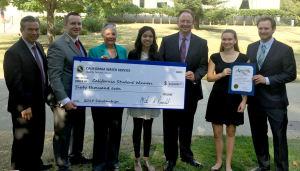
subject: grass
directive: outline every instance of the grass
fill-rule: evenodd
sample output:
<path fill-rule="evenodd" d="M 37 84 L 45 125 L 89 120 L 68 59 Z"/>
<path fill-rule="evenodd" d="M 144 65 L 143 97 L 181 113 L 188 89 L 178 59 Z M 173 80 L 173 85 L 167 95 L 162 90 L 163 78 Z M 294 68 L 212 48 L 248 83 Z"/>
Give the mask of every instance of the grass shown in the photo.
<path fill-rule="evenodd" d="M 221 39 L 220 38 L 222 32 L 226 29 L 232 29 L 236 31 L 238 36 L 240 50 L 242 53 L 246 53 L 247 47 L 249 44 L 259 40 L 259 38 L 256 26 L 215 26 L 201 25 L 199 30 L 192 30 L 193 33 L 207 40 L 209 49 L 209 56 L 214 53 L 216 53 L 219 51 Z M 273 36 L 278 40 L 289 45 L 289 46 L 293 47 L 298 68 L 300 68 L 300 27 L 296 27 L 278 26 Z M 144 24 L 117 24 L 118 33 L 117 44 L 121 45 L 127 48 L 128 52 L 133 49 L 135 40 L 137 36 L 138 31 Z M 163 37 L 168 35 L 173 34 L 179 31 L 177 25 L 173 24 L 146 24 L 154 28 L 156 32 L 158 45 L 160 45 L 161 41 Z M 81 36 L 79 37 L 85 47 L 87 51 L 91 48 L 100 44 L 102 44 L 103 40 L 100 33 L 92 33 L 92 34 Z M 20 38 L 20 36 L 1 36 L 0 45 L 0 71 L 2 72 L 3 57 L 6 50 Z M 47 38 L 45 35 L 41 35 L 38 41 L 44 45 L 46 52 L 47 50 Z M 300 82 L 300 70 L 298 69 L 298 78 L 295 82 Z M 57 39 L 60 36 L 56 36 Z"/>
<path fill-rule="evenodd" d="M 192 139 L 192 143 L 191 147 L 194 154 L 194 158 L 198 161 L 202 163 L 205 167 L 197 169 L 187 164 L 182 162 L 178 158 L 177 164 L 173 171 L 186 171 L 209 170 L 215 164 L 216 158 L 214 147 L 213 138 L 212 136 L 194 136 Z M 236 144 L 232 161 L 232 169 L 235 171 L 245 171 L 253 169 L 257 166 L 257 162 L 251 137 L 247 136 L 238 136 L 236 139 Z M 119 166 L 121 171 L 133 171 L 134 153 L 131 135 L 122 135 L 121 146 L 119 157 Z M 10 170 L 10 155 L 12 140 L 12 131 L 0 131 L 0 137 L 1 141 L 0 148 L 0 170 Z M 155 166 L 157 171 L 162 171 L 166 162 L 163 149 L 163 137 L 152 135 L 152 143 L 150 153 L 150 161 Z M 289 159 L 290 171 L 300 171 L 300 167 L 293 166 L 292 162 L 295 161 L 300 164 L 300 140 L 294 139 L 288 139 L 289 153 Z M 46 132 L 44 150 L 42 158 L 45 163 L 54 163 L 53 155 L 52 140 L 53 132 Z M 93 133 L 86 132 L 85 136 L 84 155 L 88 157 L 92 157 L 93 139 Z M 72 171 L 81 171 L 92 170 L 91 164 L 81 165 L 71 166 Z M 272 142 L 272 138 L 269 139 L 271 158 L 271 170 L 274 170 L 274 160 Z M 224 149 L 223 162 L 225 162 L 226 154 L 226 149 Z M 51 167 L 50 171 L 55 171 L 55 167 Z M 225 171 L 224 167 L 221 171 Z M 140 154 L 143 154 L 142 150 Z M 145 167 L 143 171 L 146 171 Z"/>

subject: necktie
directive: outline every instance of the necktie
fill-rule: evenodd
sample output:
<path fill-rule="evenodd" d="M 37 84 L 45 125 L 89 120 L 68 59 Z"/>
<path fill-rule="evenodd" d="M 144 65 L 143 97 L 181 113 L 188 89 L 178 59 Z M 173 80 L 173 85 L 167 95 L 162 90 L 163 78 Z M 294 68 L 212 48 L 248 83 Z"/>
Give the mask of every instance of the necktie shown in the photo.
<path fill-rule="evenodd" d="M 265 51 L 266 47 L 267 46 L 263 45 L 262 44 L 261 49 L 258 59 L 258 63 L 257 61 L 258 65 L 259 70 L 260 70 L 262 65 L 265 58 Z"/>
<path fill-rule="evenodd" d="M 79 44 L 78 40 L 76 40 L 75 43 L 81 54 L 82 54 Z"/>
<path fill-rule="evenodd" d="M 185 40 L 188 40 L 185 38 L 183 38 L 182 41 L 180 48 L 180 53 L 181 63 L 185 63 L 185 61 L 186 55 L 185 57 L 186 51 L 186 45 Z"/>
<path fill-rule="evenodd" d="M 37 63 L 40 70 L 41 77 L 42 83 L 42 92 L 43 90 L 42 94 L 44 98 L 45 88 L 45 84 L 44 73 L 41 63 L 39 56 L 36 49 L 36 45 L 35 44 L 32 48 L 34 51 L 35 58 Z"/>

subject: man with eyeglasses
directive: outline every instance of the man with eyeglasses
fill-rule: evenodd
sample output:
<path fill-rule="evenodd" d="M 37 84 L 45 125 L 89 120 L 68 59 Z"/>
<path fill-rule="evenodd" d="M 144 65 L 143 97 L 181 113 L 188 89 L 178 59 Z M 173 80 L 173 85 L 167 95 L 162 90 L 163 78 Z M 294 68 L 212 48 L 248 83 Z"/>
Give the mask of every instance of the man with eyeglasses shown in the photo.
<path fill-rule="evenodd" d="M 207 41 L 191 33 L 194 22 L 194 16 L 193 12 L 187 9 L 185 9 L 179 12 L 177 24 L 180 30 L 179 33 L 164 37 L 159 50 L 161 57 L 167 62 L 174 62 L 187 63 L 186 82 L 185 110 L 163 110 L 164 144 L 164 150 L 167 162 L 165 171 L 171 171 L 176 164 L 176 162 L 178 155 L 178 136 L 179 134 L 180 152 L 181 161 L 185 162 L 195 167 L 201 167 L 203 165 L 194 160 L 193 153 L 190 148 L 193 127 L 194 117 L 197 108 L 198 100 L 202 99 L 203 97 L 201 85 L 201 79 L 206 75 L 208 66 L 208 52 Z"/>

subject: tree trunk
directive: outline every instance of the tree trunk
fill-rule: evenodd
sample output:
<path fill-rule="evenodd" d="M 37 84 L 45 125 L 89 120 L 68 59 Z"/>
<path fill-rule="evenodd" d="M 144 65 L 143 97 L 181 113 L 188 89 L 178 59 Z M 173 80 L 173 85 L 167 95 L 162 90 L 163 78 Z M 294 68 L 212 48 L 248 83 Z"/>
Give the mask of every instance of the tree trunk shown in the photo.
<path fill-rule="evenodd" d="M 200 29 L 199 26 L 199 15 L 196 15 L 195 18 L 194 25 L 194 29 L 199 30 Z"/>
<path fill-rule="evenodd" d="M 154 24 L 154 20 L 155 14 L 152 14 L 152 24 Z"/>
<path fill-rule="evenodd" d="M 146 13 L 144 16 L 144 23 L 146 23 Z"/>
<path fill-rule="evenodd" d="M 209 25 L 212 25 L 212 23 L 213 22 L 209 21 Z"/>
<path fill-rule="evenodd" d="M 56 0 L 52 0 L 45 3 L 48 3 L 46 4 L 47 8 L 47 31 L 48 45 L 49 45 L 55 40 L 55 36 L 54 21 L 54 13 L 56 8 L 57 2 Z"/>
<path fill-rule="evenodd" d="M 246 20 L 244 18 L 243 25 L 244 27 L 246 24 Z"/>
<path fill-rule="evenodd" d="M 137 23 L 138 15 L 136 13 L 135 18 L 135 23 Z"/>
<path fill-rule="evenodd" d="M 168 19 L 170 25 L 171 23 L 171 16 L 168 16 Z"/>
<path fill-rule="evenodd" d="M 163 14 L 160 14 L 160 24 L 162 24 Z"/>

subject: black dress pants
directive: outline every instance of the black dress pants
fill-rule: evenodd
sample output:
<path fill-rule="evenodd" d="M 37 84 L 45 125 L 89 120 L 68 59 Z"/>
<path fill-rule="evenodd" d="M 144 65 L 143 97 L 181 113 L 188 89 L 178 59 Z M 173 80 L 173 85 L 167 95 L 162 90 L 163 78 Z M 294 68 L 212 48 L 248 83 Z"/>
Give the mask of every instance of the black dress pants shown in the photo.
<path fill-rule="evenodd" d="M 71 157 L 78 158 L 82 157 L 83 144 L 84 140 L 85 120 L 86 120 L 85 113 L 85 107 L 79 107 L 75 110 L 67 111 L 64 108 L 56 106 L 50 106 L 54 114 L 54 129 L 53 146 L 55 162 L 59 169 L 57 170 L 61 171 L 68 170 L 69 166 L 71 165 L 69 161 L 69 147 L 71 152 L 70 153 Z"/>
<path fill-rule="evenodd" d="M 94 140 L 93 155 L 92 168 L 95 170 L 104 170 L 105 167 L 114 168 L 118 163 L 118 158 L 120 146 L 121 136 L 122 120 L 123 108 L 92 108 L 92 115 L 94 123 Z"/>
<path fill-rule="evenodd" d="M 144 150 L 144 157 L 149 157 L 149 153 L 151 144 L 152 132 L 152 128 L 153 118 L 149 119 L 151 120 L 146 120 L 142 118 L 133 118 L 134 127 L 132 136 L 134 148 L 135 153 L 135 157 L 138 158 L 140 157 L 140 150 L 141 140 L 141 136 L 142 128 L 144 133 L 145 134 L 143 134 Z"/>
<path fill-rule="evenodd" d="M 274 156 L 275 171 L 289 171 L 288 156 L 287 135 L 286 137 L 288 119 L 287 116 L 287 109 L 285 108 L 273 109 L 260 107 L 259 105 L 255 105 L 249 104 L 248 107 L 248 111 L 251 129 L 254 146 L 258 162 L 260 167 L 264 169 L 270 169 L 270 160 L 268 138 L 267 134 L 268 130 L 267 120 L 269 120 L 273 136 Z"/>
<path fill-rule="evenodd" d="M 32 113 L 33 116 L 31 120 L 26 120 L 21 117 L 21 113 L 12 113 L 13 133 L 14 138 L 13 141 L 11 159 L 11 170 L 32 171 L 38 170 L 43 165 L 43 161 L 41 159 L 44 147 L 45 129 L 45 103 L 42 98 L 41 101 L 34 103 L 36 105 L 31 107 Z"/>
<path fill-rule="evenodd" d="M 164 151 L 166 158 L 167 161 L 172 161 L 176 162 L 178 155 L 178 137 L 179 135 L 180 155 L 181 159 L 189 161 L 189 160 L 193 159 L 193 153 L 190 148 L 191 142 L 192 133 L 193 129 L 194 117 L 197 107 L 198 100 L 186 100 L 185 106 L 185 110 L 163 110 L 163 121 L 164 147 Z"/>

